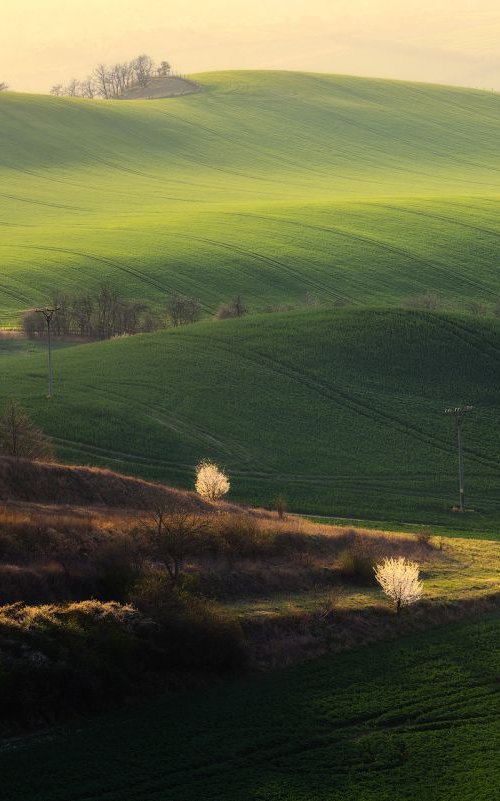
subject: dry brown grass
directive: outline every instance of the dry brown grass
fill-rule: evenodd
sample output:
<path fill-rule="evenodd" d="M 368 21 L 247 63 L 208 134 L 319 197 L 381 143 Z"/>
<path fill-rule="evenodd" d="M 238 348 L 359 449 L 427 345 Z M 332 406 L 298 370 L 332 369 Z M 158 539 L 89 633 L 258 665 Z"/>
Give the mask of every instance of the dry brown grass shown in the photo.
<path fill-rule="evenodd" d="M 144 510 L 151 507 L 156 503 L 170 503 L 184 507 L 191 511 L 202 513 L 213 511 L 214 506 L 206 502 L 193 492 L 186 492 L 161 485 L 122 475 L 106 469 L 35 462 L 0 457 L 0 497 L 7 502 L 50 504 L 61 506 L 78 506 L 115 508 Z"/>
<path fill-rule="evenodd" d="M 471 617 L 500 611 L 500 591 L 476 598 L 468 598 L 452 601 L 425 601 L 407 610 L 404 615 L 397 616 L 384 603 L 375 603 L 368 607 L 355 610 L 344 608 L 336 596 L 330 605 L 327 600 L 311 611 L 293 608 L 277 616 L 262 615 L 241 620 L 249 646 L 251 664 L 261 671 L 290 665 L 329 653 L 337 653 L 380 641 L 393 640 L 403 635 L 464 620 Z"/>

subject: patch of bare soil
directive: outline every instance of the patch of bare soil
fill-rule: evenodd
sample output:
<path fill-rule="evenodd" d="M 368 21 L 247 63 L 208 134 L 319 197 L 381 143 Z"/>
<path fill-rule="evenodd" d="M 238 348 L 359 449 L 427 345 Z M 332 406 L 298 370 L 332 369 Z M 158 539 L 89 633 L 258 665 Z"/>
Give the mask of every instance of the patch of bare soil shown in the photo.
<path fill-rule="evenodd" d="M 201 91 L 201 87 L 195 82 L 185 78 L 177 77 L 156 77 L 151 80 L 146 87 L 138 86 L 131 87 L 121 95 L 119 99 L 131 100 L 138 99 L 157 99 L 178 97 L 194 93 Z"/>

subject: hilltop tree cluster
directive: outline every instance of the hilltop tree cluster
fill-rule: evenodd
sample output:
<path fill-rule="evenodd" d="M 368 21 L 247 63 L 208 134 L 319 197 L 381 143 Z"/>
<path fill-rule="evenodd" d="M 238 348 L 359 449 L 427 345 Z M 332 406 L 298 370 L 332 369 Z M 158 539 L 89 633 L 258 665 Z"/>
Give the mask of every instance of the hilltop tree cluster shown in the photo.
<path fill-rule="evenodd" d="M 146 87 L 155 76 L 168 77 L 172 70 L 171 64 L 165 60 L 157 64 L 146 54 L 142 54 L 129 61 L 120 62 L 110 66 L 101 63 L 84 80 L 72 79 L 66 84 L 57 84 L 52 87 L 51 94 L 57 96 L 81 97 L 91 99 L 98 97 L 105 99 L 112 99 L 120 97 L 128 89 L 134 86 Z"/>

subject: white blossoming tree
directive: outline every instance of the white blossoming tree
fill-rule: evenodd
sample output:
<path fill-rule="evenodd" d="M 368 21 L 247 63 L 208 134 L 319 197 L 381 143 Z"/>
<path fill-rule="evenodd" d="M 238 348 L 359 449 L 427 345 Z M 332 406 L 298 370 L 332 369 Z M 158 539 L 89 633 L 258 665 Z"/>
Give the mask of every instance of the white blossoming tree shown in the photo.
<path fill-rule="evenodd" d="M 210 501 L 218 500 L 228 493 L 230 486 L 229 478 L 216 464 L 208 461 L 203 461 L 196 467 L 196 479 L 195 488 L 197 493 L 202 497 Z"/>
<path fill-rule="evenodd" d="M 423 585 L 419 575 L 419 565 L 402 557 L 397 558 L 387 558 L 375 567 L 375 577 L 384 592 L 395 604 L 397 613 L 400 613 L 401 607 L 410 605 L 418 601 L 422 597 Z"/>

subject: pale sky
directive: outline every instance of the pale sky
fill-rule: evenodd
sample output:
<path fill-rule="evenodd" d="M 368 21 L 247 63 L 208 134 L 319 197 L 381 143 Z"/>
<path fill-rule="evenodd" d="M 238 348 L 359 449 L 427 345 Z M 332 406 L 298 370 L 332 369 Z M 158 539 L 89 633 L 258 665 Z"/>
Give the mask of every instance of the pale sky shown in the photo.
<path fill-rule="evenodd" d="M 316 71 L 446 83 L 500 90 L 500 0 L 113 0 L 111 0 L 0 0 L 0 79 L 19 91 L 48 91 L 53 84 L 85 77 L 96 63 L 127 60 L 145 51 L 157 60 L 168 59 L 178 71 L 185 73 L 224 69 L 284 69 Z"/>

